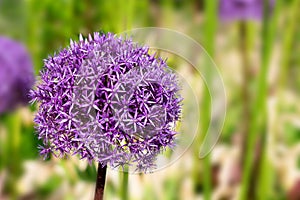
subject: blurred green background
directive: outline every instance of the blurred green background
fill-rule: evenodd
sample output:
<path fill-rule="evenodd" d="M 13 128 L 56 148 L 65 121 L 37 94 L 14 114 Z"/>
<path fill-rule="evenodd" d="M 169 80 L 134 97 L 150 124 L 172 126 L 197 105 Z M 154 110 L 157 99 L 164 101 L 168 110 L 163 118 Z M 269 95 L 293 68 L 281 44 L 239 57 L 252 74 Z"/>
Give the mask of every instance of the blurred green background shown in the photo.
<path fill-rule="evenodd" d="M 261 20 L 238 22 L 224 22 L 218 18 L 218 1 L 212 0 L 127 0 L 89 0 L 83 1 L 73 0 L 0 0 L 0 34 L 22 41 L 27 47 L 33 59 L 36 76 L 43 66 L 43 59 L 69 44 L 70 38 L 77 40 L 79 33 L 85 35 L 97 31 L 119 33 L 134 28 L 150 26 L 168 28 L 187 34 L 201 44 L 208 52 L 216 63 L 224 80 L 227 96 L 227 115 L 220 139 L 212 152 L 204 159 L 198 159 L 199 148 L 210 119 L 209 109 L 210 99 L 200 76 L 194 72 L 192 66 L 169 54 L 168 62 L 178 70 L 186 71 L 186 78 L 193 80 L 193 88 L 198 91 L 201 116 L 199 134 L 190 149 L 174 164 L 153 174 L 141 175 L 128 175 L 128 192 L 123 191 L 127 188 L 124 173 L 108 170 L 105 199 L 164 199 L 169 200 L 188 199 L 300 199 L 300 106 L 299 102 L 300 76 L 300 0 L 277 0 L 272 12 Z M 33 120 L 36 105 L 30 105 L 0 117 L 0 199 L 93 199 L 96 168 L 77 158 L 59 159 L 52 157 L 44 162 L 38 154 L 38 141 L 35 134 Z"/>

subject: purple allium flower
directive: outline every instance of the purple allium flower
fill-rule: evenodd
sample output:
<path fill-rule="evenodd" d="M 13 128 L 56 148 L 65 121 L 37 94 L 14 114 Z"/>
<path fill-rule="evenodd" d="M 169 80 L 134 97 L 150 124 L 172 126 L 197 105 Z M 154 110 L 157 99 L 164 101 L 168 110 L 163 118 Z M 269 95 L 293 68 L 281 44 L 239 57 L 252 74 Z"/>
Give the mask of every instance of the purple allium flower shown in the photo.
<path fill-rule="evenodd" d="M 45 60 L 45 67 L 41 74 L 41 80 L 36 90 L 31 93 L 32 99 L 39 102 L 39 109 L 34 121 L 37 123 L 38 137 L 42 140 L 44 145 L 41 149 L 41 155 L 52 153 L 57 156 L 63 156 L 67 154 L 79 154 L 82 159 L 86 158 L 89 162 L 94 161 L 100 162 L 103 166 L 109 164 L 113 167 L 122 166 L 133 163 L 137 170 L 145 170 L 154 166 L 155 156 L 166 148 L 174 145 L 176 132 L 174 130 L 175 123 L 179 120 L 181 112 L 181 103 L 182 99 L 178 94 L 179 89 L 176 76 L 168 67 L 165 61 L 150 54 L 148 47 L 139 46 L 128 39 L 123 39 L 110 33 L 101 35 L 95 32 L 94 35 L 84 40 L 81 35 L 79 43 L 71 42 L 70 47 L 62 50 L 57 54 Z"/>
<path fill-rule="evenodd" d="M 34 83 L 34 78 L 33 67 L 31 59 L 28 53 L 25 48 L 21 43 L 17 42 L 5 37 L 0 36 L 0 78 L 1 82 L 0 87 L 0 114 L 10 111 L 15 108 L 20 104 L 28 103 L 29 99 L 27 94 Z"/>
<path fill-rule="evenodd" d="M 262 0 L 220 0 L 219 3 L 219 15 L 221 20 L 224 21 L 245 20 L 261 20 L 261 19 L 263 15 L 264 1 Z M 270 6 L 272 7 L 274 4 L 274 0 L 270 0 Z"/>

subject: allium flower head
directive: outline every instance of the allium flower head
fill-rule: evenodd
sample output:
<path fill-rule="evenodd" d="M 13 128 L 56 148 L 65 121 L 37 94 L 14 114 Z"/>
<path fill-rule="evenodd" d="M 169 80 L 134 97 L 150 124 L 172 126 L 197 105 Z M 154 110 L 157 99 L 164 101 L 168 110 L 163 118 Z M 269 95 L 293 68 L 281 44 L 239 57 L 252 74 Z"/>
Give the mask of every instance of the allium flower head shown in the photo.
<path fill-rule="evenodd" d="M 224 21 L 245 20 L 261 20 L 262 16 L 263 16 L 264 0 L 220 0 L 219 3 L 219 15 L 221 20 Z M 272 7 L 273 3 L 274 5 L 274 0 L 270 0 L 270 6 Z"/>
<path fill-rule="evenodd" d="M 70 47 L 62 50 L 57 54 L 45 60 L 45 67 L 41 74 L 41 80 L 36 90 L 31 93 L 33 100 L 39 102 L 39 109 L 35 118 L 39 137 L 45 145 L 41 149 L 41 154 L 46 155 L 52 153 L 57 156 L 63 156 L 67 154 L 79 154 L 81 158 L 85 158 L 90 162 L 94 160 L 104 165 L 108 164 L 113 167 L 133 164 L 137 170 L 145 170 L 154 166 L 156 155 L 166 148 L 174 145 L 176 132 L 174 130 L 175 123 L 179 120 L 181 112 L 181 98 L 178 94 L 179 89 L 176 76 L 168 67 L 165 61 L 149 53 L 149 48 L 137 45 L 130 40 L 118 37 L 110 33 L 104 34 L 95 33 L 84 40 L 81 35 L 79 43 L 71 42 Z"/>
<path fill-rule="evenodd" d="M 30 57 L 24 46 L 18 42 L 12 40 L 6 37 L 0 36 L 0 78 L 1 82 L 0 87 L 0 114 L 6 112 L 10 111 L 20 104 L 28 103 L 29 99 L 28 97 L 28 93 L 34 82 L 33 65 Z"/>

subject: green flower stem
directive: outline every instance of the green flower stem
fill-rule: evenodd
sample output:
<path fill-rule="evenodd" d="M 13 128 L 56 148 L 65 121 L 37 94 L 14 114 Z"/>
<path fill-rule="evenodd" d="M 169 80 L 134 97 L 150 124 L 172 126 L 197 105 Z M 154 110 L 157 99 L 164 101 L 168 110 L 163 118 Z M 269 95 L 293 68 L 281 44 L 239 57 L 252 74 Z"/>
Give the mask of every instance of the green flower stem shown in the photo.
<path fill-rule="evenodd" d="M 217 15 L 218 5 L 218 1 L 205 0 L 205 18 L 206 16 L 205 25 L 205 29 L 206 31 L 204 32 L 205 36 L 205 47 L 208 53 L 211 57 L 214 57 L 214 44 L 216 31 L 218 18 L 217 19 L 218 13 Z M 212 171 L 211 160 L 210 155 L 207 155 L 204 159 L 204 199 L 208 200 L 211 199 L 212 189 Z M 211 108 L 210 110 L 211 101 L 210 99 L 211 97 L 208 90 L 204 90 L 204 94 L 203 98 L 204 98 L 202 107 L 203 111 L 202 115 L 201 130 L 208 130 L 211 115 L 210 114 Z M 211 75 L 210 71 L 206 74 L 209 76 L 205 78 L 208 80 L 206 81 L 211 82 L 213 77 Z"/>
<path fill-rule="evenodd" d="M 99 163 L 98 162 L 98 166 L 97 175 L 96 184 L 94 200 L 103 200 L 104 196 L 104 192 L 105 186 L 106 176 L 107 166 L 104 166 L 104 167 Z"/>
<path fill-rule="evenodd" d="M 217 15 L 218 1 L 205 0 L 205 18 L 206 16 L 205 27 L 206 31 L 204 32 L 205 36 L 206 44 L 205 42 L 205 47 L 209 55 L 212 57 L 214 56 L 214 46 L 215 36 L 217 24 Z M 211 160 L 210 155 L 207 155 L 204 159 L 204 199 L 208 200 L 211 199 L 212 189 L 212 171 Z M 201 130 L 208 130 L 211 115 L 210 114 L 211 109 L 210 108 L 211 103 L 210 100 L 211 97 L 208 90 L 204 90 L 203 102 L 202 106 L 203 116 L 201 123 Z M 206 77 L 207 81 L 210 82 L 212 81 L 211 72 L 207 73 L 209 77 Z"/>
<path fill-rule="evenodd" d="M 239 23 L 240 45 L 241 60 L 242 68 L 242 76 L 243 80 L 241 89 L 242 103 L 242 124 L 241 122 L 242 127 L 242 131 L 241 154 L 244 155 L 247 150 L 247 143 L 249 136 L 250 120 L 251 98 L 250 91 L 250 87 L 252 79 L 251 74 L 250 53 L 253 40 L 252 40 L 251 36 L 252 36 L 251 32 L 252 30 L 250 26 L 251 24 L 244 21 Z M 253 198 L 252 194 L 255 189 L 254 184 L 256 181 L 256 176 L 251 176 L 250 184 L 248 192 L 248 198 Z M 241 167 L 243 167 L 245 162 L 245 157 L 241 156 L 240 163 Z"/>
<path fill-rule="evenodd" d="M 64 18 L 64 24 L 65 22 L 64 29 L 64 36 L 69 36 L 73 34 L 73 30 L 74 24 L 73 25 L 72 21 L 74 18 L 74 12 L 73 14 L 74 7 L 74 2 L 72 1 L 66 1 L 63 6 L 65 7 Z"/>
<path fill-rule="evenodd" d="M 218 1 L 205 0 L 205 22 L 204 26 L 205 48 L 210 56 L 213 57 L 214 51 L 214 46 L 215 36 L 217 24 L 217 13 Z M 208 155 L 202 160 L 204 161 L 199 161 L 199 158 L 197 157 L 198 161 L 194 163 L 195 170 L 194 171 L 194 182 L 196 190 L 199 186 L 201 178 L 198 174 L 202 174 L 196 171 L 200 169 L 202 163 L 203 165 L 203 179 L 204 199 L 208 200 L 211 199 L 212 189 L 212 169 L 210 155 Z M 211 118 L 210 111 L 211 101 L 209 92 L 205 86 L 203 93 L 201 105 L 201 116 L 200 123 L 201 137 L 198 138 L 195 144 L 198 151 L 205 136 L 207 130 L 210 122 L 210 116 Z M 207 74 L 206 81 L 208 82 L 212 81 L 212 79 L 210 71 L 208 71 L 204 74 Z M 206 59 L 204 64 L 209 65 L 210 61 Z M 199 155 L 199 152 L 197 152 L 195 156 Z"/>
<path fill-rule="evenodd" d="M 26 23 L 25 21 L 26 26 L 26 30 L 27 34 L 26 35 L 26 42 L 29 49 L 29 50 L 33 56 L 33 63 L 35 67 L 34 69 L 35 69 L 36 74 L 38 73 L 42 66 L 41 61 L 41 52 L 39 42 L 36 41 L 41 41 L 41 38 L 40 29 L 38 28 L 40 24 L 42 25 L 45 23 L 39 23 L 42 21 L 40 16 L 39 18 L 38 14 L 40 13 L 40 8 L 37 7 L 42 5 L 38 4 L 33 0 L 30 1 L 26 1 L 25 9 L 26 11 Z"/>
<path fill-rule="evenodd" d="M 126 6 L 127 10 L 125 18 L 126 20 L 125 25 L 125 29 L 128 30 L 132 29 L 133 25 L 133 21 L 135 12 L 135 4 L 136 4 L 135 0 L 129 0 L 126 2 Z"/>
<path fill-rule="evenodd" d="M 248 199 L 251 175 L 253 168 L 254 159 L 255 155 L 255 147 L 257 140 L 258 133 L 265 132 L 266 124 L 266 108 L 267 86 L 267 76 L 269 68 L 269 63 L 275 36 L 275 32 L 278 18 L 279 14 L 279 5 L 280 4 L 276 3 L 272 19 L 269 18 L 270 13 L 269 10 L 269 1 L 265 0 L 263 25 L 262 36 L 262 43 L 261 66 L 260 73 L 258 79 L 256 93 L 256 97 L 254 101 L 253 106 L 251 110 L 251 117 L 248 140 L 245 155 L 246 156 L 245 161 L 243 168 L 242 185 L 241 184 L 240 199 Z"/>
<path fill-rule="evenodd" d="M 128 190 L 128 167 L 126 166 L 125 165 L 124 170 L 122 173 L 122 185 L 121 189 L 120 194 L 122 200 L 127 200 L 129 199 Z"/>
<path fill-rule="evenodd" d="M 5 152 L 6 154 L 6 164 L 8 171 L 9 176 L 8 177 L 8 182 L 7 182 L 5 190 L 11 195 L 12 199 L 17 199 L 18 195 L 18 192 L 16 187 L 16 183 L 19 175 L 20 175 L 21 163 L 20 151 L 21 137 L 21 123 L 22 123 L 20 114 L 18 111 L 12 114 L 8 114 L 6 120 L 7 130 L 7 134 L 6 138 L 7 138 L 6 144 L 7 144 Z"/>
<path fill-rule="evenodd" d="M 290 15 L 287 23 L 287 27 L 284 30 L 284 34 L 282 50 L 282 58 L 280 68 L 280 75 L 278 84 L 280 96 L 281 99 L 282 97 L 282 92 L 286 84 L 288 69 L 289 62 L 292 49 L 292 47 L 294 39 L 297 23 L 299 19 L 300 13 L 300 0 L 293 0 L 290 7 Z"/>
<path fill-rule="evenodd" d="M 249 85 L 251 81 L 251 70 L 249 53 L 251 44 L 249 41 L 249 37 L 247 23 L 243 21 L 239 24 L 240 42 L 240 49 L 242 61 L 242 73 L 243 81 L 241 91 L 242 94 L 243 110 L 242 135 L 243 133 L 242 140 L 242 156 L 246 150 L 246 145 L 249 134 L 250 111 L 250 104 L 251 98 L 250 96 Z M 241 157 L 241 164 L 243 165 L 244 161 L 244 157 Z"/>
<path fill-rule="evenodd" d="M 286 80 L 288 75 L 287 71 L 290 57 L 292 49 L 293 41 L 296 29 L 297 20 L 299 16 L 300 0 L 295 0 L 291 3 L 290 10 L 290 14 L 288 19 L 286 28 L 283 33 L 283 38 L 282 53 L 281 63 L 279 67 L 280 71 L 279 81 L 277 86 L 278 90 L 278 100 L 276 106 L 276 116 L 274 122 L 271 127 L 274 127 L 270 132 L 267 144 L 263 152 L 262 164 L 260 170 L 260 180 L 258 184 L 257 183 L 259 199 L 267 199 L 269 194 L 271 194 L 272 190 L 272 175 L 270 171 L 272 167 L 267 158 L 270 153 L 274 148 L 277 141 L 279 127 L 278 129 L 278 117 L 281 111 L 282 102 L 283 96 L 283 91 L 286 84 Z"/>

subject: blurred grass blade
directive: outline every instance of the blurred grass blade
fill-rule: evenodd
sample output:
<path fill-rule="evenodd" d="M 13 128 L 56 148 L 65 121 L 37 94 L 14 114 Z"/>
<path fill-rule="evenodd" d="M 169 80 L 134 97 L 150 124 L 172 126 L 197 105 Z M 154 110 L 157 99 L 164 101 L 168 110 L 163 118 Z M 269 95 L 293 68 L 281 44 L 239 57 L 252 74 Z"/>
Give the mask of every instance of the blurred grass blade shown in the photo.
<path fill-rule="evenodd" d="M 256 88 L 257 93 L 251 110 L 251 120 L 248 140 L 245 157 L 246 155 L 245 163 L 243 168 L 242 185 L 241 184 L 240 199 L 246 199 L 248 198 L 250 183 L 251 173 L 253 169 L 254 160 L 255 154 L 255 147 L 258 137 L 258 133 L 265 131 L 266 121 L 266 108 L 267 86 L 267 76 L 269 68 L 270 57 L 271 55 L 277 28 L 277 23 L 280 12 L 280 5 L 278 0 L 275 4 L 274 12 L 272 18 L 270 18 L 269 5 L 269 0 L 264 0 L 264 15 L 262 31 L 262 41 L 261 62 L 261 66 L 260 73 L 258 77 Z"/>
<path fill-rule="evenodd" d="M 209 55 L 212 57 L 214 56 L 214 50 L 216 30 L 217 26 L 218 10 L 218 1 L 205 0 L 205 8 L 204 12 L 205 16 L 204 27 L 204 42 L 205 40 L 204 46 Z M 210 114 L 211 108 L 210 110 L 211 102 L 210 95 L 207 87 L 204 85 L 203 95 L 201 98 L 201 110 L 200 108 L 202 118 L 200 120 L 200 125 L 201 135 L 196 141 L 196 146 L 199 152 L 199 148 L 205 137 L 205 134 L 208 129 L 210 122 L 211 112 Z M 212 168 L 211 164 L 210 155 L 207 155 L 203 160 L 203 162 L 199 161 L 194 163 L 195 170 L 200 170 L 201 163 L 203 163 L 203 175 L 204 199 L 208 200 L 211 199 L 212 191 Z M 199 188 L 199 179 L 200 181 L 199 173 L 195 173 L 194 176 L 196 188 Z M 207 82 L 212 81 L 211 72 L 207 70 L 206 74 L 209 76 L 205 77 Z M 209 60 L 205 60 L 204 63 L 206 66 L 211 64 Z M 209 69 L 209 67 L 206 68 Z"/>
<path fill-rule="evenodd" d="M 279 67 L 280 71 L 279 75 L 278 90 L 278 98 L 276 110 L 276 117 L 274 123 L 275 124 L 271 124 L 272 129 L 269 133 L 269 138 L 266 147 L 262 153 L 263 153 L 262 163 L 259 176 L 260 177 L 260 181 L 257 186 L 258 190 L 258 199 L 267 199 L 271 195 L 273 187 L 272 180 L 273 180 L 272 175 L 274 176 L 271 169 L 273 168 L 268 157 L 268 156 L 272 155 L 271 151 L 274 151 L 277 136 L 279 128 L 278 125 L 278 118 L 280 111 L 282 101 L 283 89 L 284 88 L 287 76 L 287 71 L 292 49 L 293 42 L 296 28 L 297 18 L 299 14 L 300 0 L 294 0 L 290 5 L 290 14 L 287 22 L 287 26 L 283 33 L 283 41 L 281 65 Z"/>

